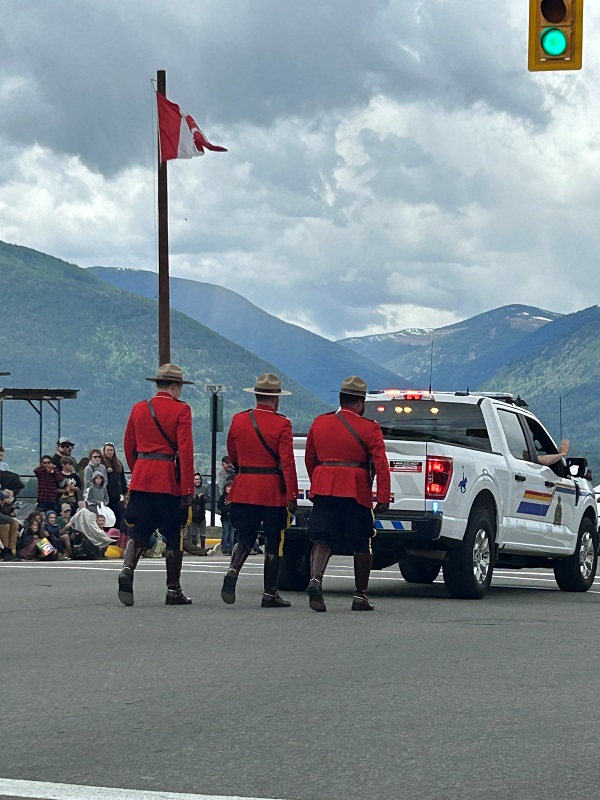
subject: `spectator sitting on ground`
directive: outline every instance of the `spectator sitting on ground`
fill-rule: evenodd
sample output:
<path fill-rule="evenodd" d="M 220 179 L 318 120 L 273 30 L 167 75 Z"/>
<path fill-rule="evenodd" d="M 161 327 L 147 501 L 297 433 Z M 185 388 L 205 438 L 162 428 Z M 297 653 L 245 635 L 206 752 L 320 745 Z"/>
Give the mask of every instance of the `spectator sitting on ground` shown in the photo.
<path fill-rule="evenodd" d="M 12 491 L 8 490 L 0 491 L 0 538 L 3 548 L 0 552 L 0 559 L 7 561 L 16 560 L 16 549 L 19 532 L 19 523 L 14 514 L 14 509 L 12 505 L 14 498 Z"/>
<path fill-rule="evenodd" d="M 64 481 L 64 485 L 62 489 L 61 504 L 61 508 L 66 502 L 71 507 L 72 513 L 79 505 L 83 504 L 82 489 L 81 480 L 75 471 L 75 461 L 70 457 L 63 457 L 61 460 L 61 474 Z"/>
<path fill-rule="evenodd" d="M 61 468 L 61 459 L 67 456 L 71 457 L 74 445 L 68 437 L 60 437 L 56 445 L 56 453 L 50 458 L 59 471 Z"/>
<path fill-rule="evenodd" d="M 45 535 L 58 553 L 69 558 L 71 557 L 71 545 L 68 533 L 62 533 L 57 523 L 57 513 L 50 510 L 47 514 L 44 529 Z"/>
<path fill-rule="evenodd" d="M 108 545 L 112 544 L 112 540 L 98 524 L 98 519 L 96 514 L 86 508 L 80 508 L 63 529 L 63 533 L 70 533 L 73 553 L 73 558 L 103 558 L 104 551 Z"/>
<path fill-rule="evenodd" d="M 84 492 L 89 488 L 93 481 L 94 475 L 97 472 L 101 472 L 104 477 L 104 484 L 107 485 L 108 481 L 108 476 L 106 468 L 102 462 L 102 454 L 100 450 L 95 448 L 90 451 L 89 458 L 89 462 L 84 471 L 84 477 L 83 486 Z"/>
<path fill-rule="evenodd" d="M 108 492 L 106 486 L 106 481 L 104 476 L 99 470 L 93 474 L 92 484 L 86 489 L 85 498 L 86 506 L 92 511 L 96 512 L 100 504 L 108 504 Z"/>
<path fill-rule="evenodd" d="M 110 537 L 113 543 L 118 543 L 120 536 L 120 532 L 117 528 L 113 527 L 106 527 L 106 518 L 102 514 L 98 514 L 97 519 L 97 523 L 100 528 Z"/>
<path fill-rule="evenodd" d="M 4 460 L 5 450 L 4 446 L 0 445 L 0 471 L 10 470 L 8 465 Z"/>
<path fill-rule="evenodd" d="M 72 508 L 70 504 L 64 501 L 61 506 L 61 515 L 57 519 L 57 524 L 60 532 L 70 520 L 72 515 Z"/>
<path fill-rule="evenodd" d="M 63 480 L 62 475 L 56 467 L 49 455 L 43 455 L 39 466 L 34 469 L 34 473 L 38 479 L 37 498 L 37 508 L 44 511 L 51 510 L 57 511 L 59 488 Z"/>
<path fill-rule="evenodd" d="M 25 560 L 33 560 L 37 554 L 37 543 L 39 540 L 40 527 L 39 516 L 34 512 L 26 519 L 24 529 L 20 537 L 17 542 L 16 549 L 16 554 L 17 558 Z"/>

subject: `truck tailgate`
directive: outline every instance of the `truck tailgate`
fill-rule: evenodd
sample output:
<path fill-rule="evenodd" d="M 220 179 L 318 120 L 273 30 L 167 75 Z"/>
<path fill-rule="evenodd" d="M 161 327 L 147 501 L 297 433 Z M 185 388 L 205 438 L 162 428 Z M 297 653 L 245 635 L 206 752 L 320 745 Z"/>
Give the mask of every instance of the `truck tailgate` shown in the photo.
<path fill-rule="evenodd" d="M 427 447 L 426 442 L 395 441 L 389 440 L 385 442 L 390 471 L 392 499 L 391 509 L 395 510 L 418 511 L 425 511 L 425 486 Z M 305 441 L 304 437 L 294 437 L 294 450 L 298 477 L 300 505 L 306 504 L 308 500 L 308 491 L 310 484 L 304 462 Z M 375 480 L 374 493 L 377 486 Z"/>
<path fill-rule="evenodd" d="M 390 468 L 392 500 L 391 509 L 411 511 L 425 511 L 425 486 L 427 446 L 425 442 L 400 441 L 386 440 L 386 451 Z"/>

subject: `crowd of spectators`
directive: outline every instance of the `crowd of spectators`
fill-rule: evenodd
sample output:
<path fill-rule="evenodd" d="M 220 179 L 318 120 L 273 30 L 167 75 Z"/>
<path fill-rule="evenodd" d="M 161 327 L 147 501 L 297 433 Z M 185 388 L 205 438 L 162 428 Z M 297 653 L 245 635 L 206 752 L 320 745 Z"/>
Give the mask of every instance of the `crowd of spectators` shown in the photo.
<path fill-rule="evenodd" d="M 23 560 L 60 560 L 70 558 L 103 558 L 109 546 L 114 545 L 116 554 L 125 546 L 128 530 L 123 514 L 128 489 L 125 471 L 112 442 L 106 442 L 102 449 L 93 448 L 88 456 L 76 462 L 72 455 L 74 444 L 65 436 L 58 440 L 54 455 L 43 455 L 39 464 L 33 471 L 37 481 L 37 501 L 34 507 L 16 507 L 16 498 L 23 484 L 4 459 L 5 449 L 0 445 L 0 557 L 4 561 Z"/>
<path fill-rule="evenodd" d="M 33 471 L 37 479 L 37 501 L 34 507 L 16 507 L 16 498 L 23 484 L 4 460 L 5 450 L 0 444 L 0 561 L 35 560 L 50 561 L 74 558 L 102 558 L 107 554 L 119 556 L 125 548 L 130 528 L 125 517 L 128 487 L 125 470 L 112 442 L 105 443 L 102 449 L 94 448 L 77 463 L 72 456 L 74 445 L 68 437 L 58 439 L 54 455 L 43 455 L 39 464 Z M 206 555 L 206 500 L 201 472 L 194 473 L 194 493 L 192 505 L 182 525 L 184 551 L 194 555 Z M 235 473 L 229 457 L 224 456 L 217 474 L 217 510 L 220 515 L 222 528 L 221 553 L 231 554 L 238 536 L 229 519 L 229 493 Z M 262 553 L 257 541 L 253 553 Z"/>

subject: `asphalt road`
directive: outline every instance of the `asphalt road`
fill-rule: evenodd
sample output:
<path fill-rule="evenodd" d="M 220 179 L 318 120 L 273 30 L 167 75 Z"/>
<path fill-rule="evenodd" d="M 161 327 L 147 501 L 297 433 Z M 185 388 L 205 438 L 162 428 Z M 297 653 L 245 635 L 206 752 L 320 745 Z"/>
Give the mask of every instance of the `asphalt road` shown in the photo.
<path fill-rule="evenodd" d="M 600 660 L 597 643 L 600 606 L 600 582 L 587 595 L 561 593 L 548 572 L 498 573 L 488 597 L 481 601 L 450 600 L 441 582 L 428 587 L 405 584 L 395 568 L 374 574 L 370 595 L 377 608 L 372 614 L 350 612 L 352 576 L 350 559 L 333 559 L 326 578 L 327 614 L 310 612 L 305 595 L 288 593 L 291 609 L 260 609 L 261 558 L 250 558 L 240 580 L 236 606 L 225 606 L 218 595 L 226 564 L 222 557 L 185 560 L 182 587 L 194 600 L 193 607 L 164 606 L 164 564 L 144 559 L 136 575 L 136 605 L 128 609 L 115 599 L 119 561 L 0 565 L 0 667 L 2 671 L 0 778 L 138 789 L 303 800 L 389 800 L 393 798 L 488 800 L 588 798 L 598 796 L 599 726 L 595 710 Z"/>

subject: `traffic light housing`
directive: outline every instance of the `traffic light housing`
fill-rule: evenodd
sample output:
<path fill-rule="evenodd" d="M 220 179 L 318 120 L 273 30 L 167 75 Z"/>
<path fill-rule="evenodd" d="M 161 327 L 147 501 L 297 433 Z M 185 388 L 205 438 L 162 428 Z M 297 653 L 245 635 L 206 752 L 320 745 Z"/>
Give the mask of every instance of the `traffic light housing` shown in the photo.
<path fill-rule="evenodd" d="M 530 0 L 529 21 L 529 38 L 528 67 L 530 71 L 578 70 L 582 68 L 583 23 L 583 0 Z"/>

